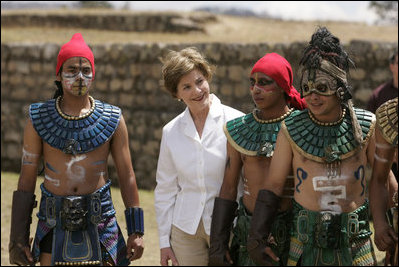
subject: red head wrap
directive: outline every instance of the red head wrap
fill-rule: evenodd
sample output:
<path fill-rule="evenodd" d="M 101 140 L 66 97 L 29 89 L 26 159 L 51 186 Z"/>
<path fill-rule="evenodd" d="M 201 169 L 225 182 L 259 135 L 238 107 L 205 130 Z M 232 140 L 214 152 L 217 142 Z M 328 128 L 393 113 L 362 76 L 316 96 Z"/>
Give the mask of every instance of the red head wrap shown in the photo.
<path fill-rule="evenodd" d="M 68 59 L 74 57 L 83 57 L 87 59 L 88 59 L 91 64 L 93 75 L 93 79 L 95 75 L 94 60 L 94 56 L 90 48 L 89 47 L 85 42 L 81 34 L 79 33 L 75 33 L 72 37 L 70 41 L 62 46 L 58 55 L 57 60 L 56 75 L 58 74 L 61 67 L 64 62 Z"/>
<path fill-rule="evenodd" d="M 258 72 L 263 73 L 273 79 L 286 93 L 289 97 L 288 102 L 294 107 L 301 110 L 307 107 L 306 103 L 300 96 L 299 92 L 292 86 L 293 80 L 293 74 L 291 66 L 289 62 L 283 57 L 275 53 L 269 53 L 264 56 L 256 62 L 251 72 L 251 74 Z"/>

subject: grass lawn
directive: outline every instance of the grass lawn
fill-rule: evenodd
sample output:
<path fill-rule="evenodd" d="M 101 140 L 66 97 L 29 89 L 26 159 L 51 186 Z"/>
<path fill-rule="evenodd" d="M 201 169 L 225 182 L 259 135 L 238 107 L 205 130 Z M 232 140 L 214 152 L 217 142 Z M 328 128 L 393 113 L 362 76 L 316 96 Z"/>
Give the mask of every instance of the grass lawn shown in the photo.
<path fill-rule="evenodd" d="M 145 250 L 142 258 L 131 263 L 132 266 L 152 266 L 159 265 L 160 257 L 158 238 L 157 225 L 155 215 L 153 191 L 139 190 L 140 204 L 144 211 L 145 221 Z M 1 266 L 9 265 L 9 260 L 8 247 L 10 230 L 12 197 L 12 192 L 17 189 L 18 174 L 6 172 L 1 172 L 1 257 Z M 114 205 L 116 210 L 117 218 L 119 224 L 125 237 L 126 237 L 126 225 L 124 215 L 124 207 L 119 188 L 112 187 L 111 192 Z M 37 219 L 36 214 L 39 208 L 35 208 L 33 212 L 33 222 L 31 226 L 31 236 L 33 237 L 36 231 Z M 39 202 L 41 194 L 40 191 L 40 185 L 43 181 L 43 177 L 39 177 L 37 181 L 36 190 L 36 198 Z M 385 253 L 380 251 L 375 247 L 377 259 L 380 266 L 383 266 L 382 261 L 384 257 Z M 373 231 L 373 225 L 371 221 L 371 227 Z"/>

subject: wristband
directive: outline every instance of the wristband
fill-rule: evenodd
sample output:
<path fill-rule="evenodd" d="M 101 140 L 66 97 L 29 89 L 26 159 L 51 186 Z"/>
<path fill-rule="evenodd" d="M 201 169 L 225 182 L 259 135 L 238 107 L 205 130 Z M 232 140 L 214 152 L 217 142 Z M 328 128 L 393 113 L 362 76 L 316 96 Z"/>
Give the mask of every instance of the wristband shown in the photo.
<path fill-rule="evenodd" d="M 125 211 L 126 223 L 127 227 L 128 235 L 135 233 L 135 234 L 144 235 L 144 222 L 143 209 L 139 207 L 135 207 L 131 208 L 127 208 Z"/>

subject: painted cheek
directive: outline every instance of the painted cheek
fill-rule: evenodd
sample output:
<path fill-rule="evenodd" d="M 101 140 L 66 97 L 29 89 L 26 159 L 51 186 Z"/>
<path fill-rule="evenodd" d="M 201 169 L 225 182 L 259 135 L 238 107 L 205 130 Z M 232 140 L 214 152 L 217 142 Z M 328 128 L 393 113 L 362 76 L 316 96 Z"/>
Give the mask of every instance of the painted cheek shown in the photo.
<path fill-rule="evenodd" d="M 276 88 L 274 87 L 261 87 L 256 85 L 255 84 L 254 89 L 259 90 L 265 92 L 275 92 L 276 90 Z"/>

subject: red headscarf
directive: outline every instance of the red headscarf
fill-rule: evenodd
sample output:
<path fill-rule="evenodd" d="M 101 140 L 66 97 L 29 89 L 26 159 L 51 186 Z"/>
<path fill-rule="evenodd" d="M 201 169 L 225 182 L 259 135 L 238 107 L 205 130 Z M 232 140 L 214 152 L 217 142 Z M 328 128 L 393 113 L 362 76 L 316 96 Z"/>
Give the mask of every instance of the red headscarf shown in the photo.
<path fill-rule="evenodd" d="M 292 86 L 293 80 L 293 74 L 291 66 L 289 62 L 285 58 L 281 56 L 276 53 L 269 53 L 264 56 L 256 62 L 251 72 L 251 74 L 258 72 L 263 73 L 273 79 L 286 93 L 289 97 L 288 102 L 294 107 L 301 110 L 307 107 L 306 103 L 300 96 L 299 92 Z"/>
<path fill-rule="evenodd" d="M 70 41 L 62 46 L 58 55 L 57 60 L 56 75 L 57 75 L 63 63 L 68 59 L 74 57 L 83 57 L 87 59 L 88 59 L 91 64 L 93 75 L 93 80 L 95 75 L 94 60 L 94 56 L 91 50 L 87 44 L 85 42 L 81 34 L 79 33 L 75 33 L 72 37 Z"/>

